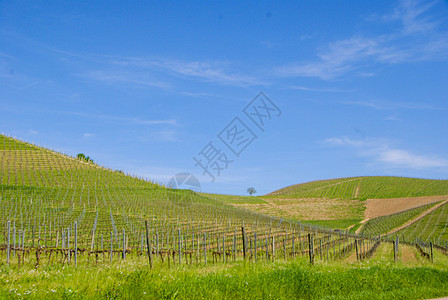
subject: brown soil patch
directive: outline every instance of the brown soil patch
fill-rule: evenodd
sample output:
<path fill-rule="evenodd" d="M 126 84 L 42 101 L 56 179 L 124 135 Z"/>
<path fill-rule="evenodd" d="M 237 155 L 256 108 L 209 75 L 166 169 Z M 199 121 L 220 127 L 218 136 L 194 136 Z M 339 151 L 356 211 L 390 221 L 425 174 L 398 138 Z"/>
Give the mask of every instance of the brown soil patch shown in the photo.
<path fill-rule="evenodd" d="M 341 219 L 362 217 L 362 210 L 364 202 L 359 200 L 312 198 L 264 198 L 262 199 L 268 203 L 262 204 L 232 204 L 233 206 L 240 207 L 255 211 L 273 215 L 280 216 L 291 219 L 308 220 L 332 220 Z"/>
<path fill-rule="evenodd" d="M 441 201 L 448 199 L 448 194 L 443 196 L 438 196 L 416 197 L 400 198 L 378 199 L 368 199 L 365 212 L 365 219 L 370 219 L 391 214 L 410 209 L 423 205 Z"/>
<path fill-rule="evenodd" d="M 357 250 L 352 250 L 352 251 L 343 261 L 346 263 L 352 263 L 357 262 L 356 251 Z"/>
<path fill-rule="evenodd" d="M 413 248 L 407 245 L 401 245 L 403 244 L 399 245 L 400 257 L 400 258 L 403 263 L 408 264 L 406 263 L 413 264 L 418 263 L 418 260 L 416 256 L 416 253 Z"/>

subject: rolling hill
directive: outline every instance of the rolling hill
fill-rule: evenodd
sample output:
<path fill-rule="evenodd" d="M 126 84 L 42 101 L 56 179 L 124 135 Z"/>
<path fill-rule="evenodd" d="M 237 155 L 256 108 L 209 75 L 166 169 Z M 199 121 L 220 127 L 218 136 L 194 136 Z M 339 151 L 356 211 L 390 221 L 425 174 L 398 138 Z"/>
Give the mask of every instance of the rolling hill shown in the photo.
<path fill-rule="evenodd" d="M 315 181 L 289 186 L 259 197 L 228 197 L 218 196 L 217 198 L 236 207 L 241 207 L 265 214 L 296 220 L 304 223 L 342 229 L 349 229 L 366 234 L 386 234 L 388 229 L 392 229 L 400 226 L 439 203 L 448 199 L 448 180 L 439 180 L 397 177 L 371 176 L 373 177 L 357 177 Z M 439 237 L 437 230 L 431 235 L 424 238 Z M 369 226 L 363 228 L 364 224 Z"/>
<path fill-rule="evenodd" d="M 290 198 L 307 198 L 350 199 L 373 199 L 396 198 L 448 195 L 448 180 L 442 180 L 424 179 L 401 177 L 377 176 L 363 177 L 343 178 L 327 180 L 314 181 L 306 183 L 289 186 L 270 193 L 265 196 L 269 197 Z"/>

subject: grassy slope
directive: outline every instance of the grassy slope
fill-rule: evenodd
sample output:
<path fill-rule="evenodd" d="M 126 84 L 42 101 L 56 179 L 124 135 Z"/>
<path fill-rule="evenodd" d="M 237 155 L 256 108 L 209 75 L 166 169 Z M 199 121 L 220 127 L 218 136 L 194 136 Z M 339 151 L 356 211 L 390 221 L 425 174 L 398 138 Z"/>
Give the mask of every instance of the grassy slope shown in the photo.
<path fill-rule="evenodd" d="M 294 299 L 298 298 L 319 299 L 326 298 L 339 299 L 419 299 L 440 297 L 448 295 L 448 283 L 447 257 L 436 251 L 434 264 L 416 257 L 411 261 L 405 259 L 400 253 L 400 261 L 394 264 L 391 244 L 382 244 L 372 259 L 361 263 L 353 262 L 320 262 L 310 267 L 306 257 L 301 257 L 291 262 L 262 263 L 254 264 L 240 262 L 227 265 L 212 265 L 206 268 L 194 265 L 168 269 L 156 267 L 152 271 L 138 259 L 112 265 L 106 264 L 82 266 L 77 268 L 59 265 L 43 267 L 36 270 L 31 267 L 12 268 L 5 266 L 0 267 L 0 298 L 20 298 L 24 297 L 37 299 L 60 298 L 92 298 L 165 299 L 169 298 L 188 299 Z"/>
<path fill-rule="evenodd" d="M 389 231 L 402 225 L 408 221 L 416 217 L 423 212 L 436 205 L 438 203 L 430 203 L 432 204 L 422 205 L 422 206 L 386 216 L 379 217 L 369 220 L 364 226 L 361 233 L 368 235 L 374 235 L 383 234 L 389 232 Z"/>
<path fill-rule="evenodd" d="M 365 199 L 380 199 L 448 195 L 448 180 L 437 180 L 397 177 L 375 177 L 357 177 L 315 181 L 291 186 L 275 191 L 259 198 L 263 199 L 269 204 L 246 205 L 247 208 L 274 215 L 280 215 L 286 218 L 298 220 L 310 224 L 344 229 L 361 221 L 364 217 Z"/>
<path fill-rule="evenodd" d="M 433 240 L 437 241 L 441 240 L 448 241 L 448 204 L 445 204 L 413 224 L 396 233 L 396 234 L 405 236 L 407 240 L 411 240 L 417 237 L 424 240 Z"/>
<path fill-rule="evenodd" d="M 448 180 L 438 180 L 397 177 L 374 176 L 372 177 L 358 177 L 316 181 L 291 186 L 278 190 L 266 195 L 266 197 L 278 197 L 311 198 L 318 197 L 351 199 L 355 198 L 362 199 L 387 198 L 414 197 L 427 196 L 444 195 L 448 195 Z"/>
<path fill-rule="evenodd" d="M 186 190 L 177 190 L 167 189 L 151 182 L 92 164 L 40 147 L 0 135 L 0 224 L 3 229 L 7 221 L 20 225 L 19 229 L 30 233 L 33 229 L 51 225 L 53 231 L 46 245 L 54 245 L 56 239 L 55 228 L 59 231 L 71 228 L 77 220 L 80 240 L 85 246 L 94 227 L 96 228 L 96 236 L 109 236 L 113 229 L 115 237 L 124 229 L 132 235 L 134 245 L 139 243 L 145 219 L 150 219 L 150 226 L 162 229 L 177 227 L 180 221 L 183 225 L 182 231 L 192 231 L 187 222 L 196 221 L 196 225 L 213 226 L 220 228 L 227 228 L 231 219 L 240 224 L 243 217 L 248 225 L 256 219 L 260 224 L 270 219 L 266 217 L 249 213 L 230 206 L 222 206 L 220 202 Z M 5 231 L 0 229 L 0 240 L 4 240 Z M 30 243 L 31 234 L 28 234 L 26 244 Z"/>

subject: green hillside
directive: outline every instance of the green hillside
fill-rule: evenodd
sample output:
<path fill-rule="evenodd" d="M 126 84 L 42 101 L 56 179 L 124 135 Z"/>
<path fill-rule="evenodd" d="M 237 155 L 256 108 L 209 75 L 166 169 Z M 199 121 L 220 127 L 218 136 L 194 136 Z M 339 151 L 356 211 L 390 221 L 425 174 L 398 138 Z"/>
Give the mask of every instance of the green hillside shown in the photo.
<path fill-rule="evenodd" d="M 432 240 L 445 246 L 448 246 L 447 242 L 448 240 L 448 204 L 445 204 L 427 215 L 418 221 L 396 233 L 400 236 L 404 236 L 406 240 L 411 241 L 417 238 L 426 241 Z"/>
<path fill-rule="evenodd" d="M 362 177 L 344 178 L 316 181 L 294 185 L 275 191 L 266 195 L 267 197 L 290 198 L 306 198 L 355 199 L 393 198 L 431 196 L 442 195 L 448 195 L 448 180 L 439 180 L 397 177 L 374 176 L 372 177 Z"/>
<path fill-rule="evenodd" d="M 378 217 L 370 220 L 364 225 L 362 229 L 362 233 L 368 235 L 375 235 L 384 234 L 404 224 L 408 221 L 411 220 L 430 208 L 436 205 L 438 203 L 431 203 L 397 213 L 385 216 Z"/>
<path fill-rule="evenodd" d="M 260 238 L 267 237 L 278 232 L 300 229 L 300 225 L 280 221 L 280 219 L 223 204 L 222 202 L 189 190 L 179 190 L 166 188 L 157 184 L 94 164 L 5 136 L 0 134 L 0 243 L 6 244 L 9 239 L 28 247 L 42 246 L 58 248 L 73 244 L 74 225 L 77 224 L 78 246 L 82 249 L 122 249 L 124 238 L 127 240 L 125 246 L 134 250 L 143 248 L 143 240 L 146 235 L 145 220 L 148 221 L 151 242 L 162 252 L 179 251 L 179 241 L 186 252 L 197 249 L 200 235 L 202 242 L 207 242 L 207 251 L 213 253 L 222 249 L 222 243 L 234 243 L 234 252 L 242 247 L 241 235 L 235 235 L 244 223 L 248 234 L 257 231 Z"/>

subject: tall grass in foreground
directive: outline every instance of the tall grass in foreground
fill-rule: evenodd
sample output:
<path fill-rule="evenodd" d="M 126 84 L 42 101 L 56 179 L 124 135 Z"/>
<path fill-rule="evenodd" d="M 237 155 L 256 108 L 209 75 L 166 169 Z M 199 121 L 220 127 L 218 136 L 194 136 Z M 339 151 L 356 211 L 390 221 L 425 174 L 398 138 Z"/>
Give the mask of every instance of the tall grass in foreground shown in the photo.
<path fill-rule="evenodd" d="M 432 265 L 426 264 L 422 267 L 411 267 L 392 263 L 387 256 L 386 260 L 357 263 L 324 263 L 310 266 L 306 259 L 298 259 L 292 262 L 261 263 L 255 264 L 241 263 L 208 267 L 198 266 L 175 268 L 156 268 L 152 270 L 136 261 L 113 265 L 102 265 L 76 268 L 57 265 L 44 267 L 40 269 L 9 267 L 5 265 L 0 266 L 0 298 L 29 298 L 33 299 L 69 298 L 73 299 L 88 298 L 100 299 L 104 298 L 151 299 L 306 299 L 421 299 L 448 295 L 448 271 L 445 265 Z"/>

